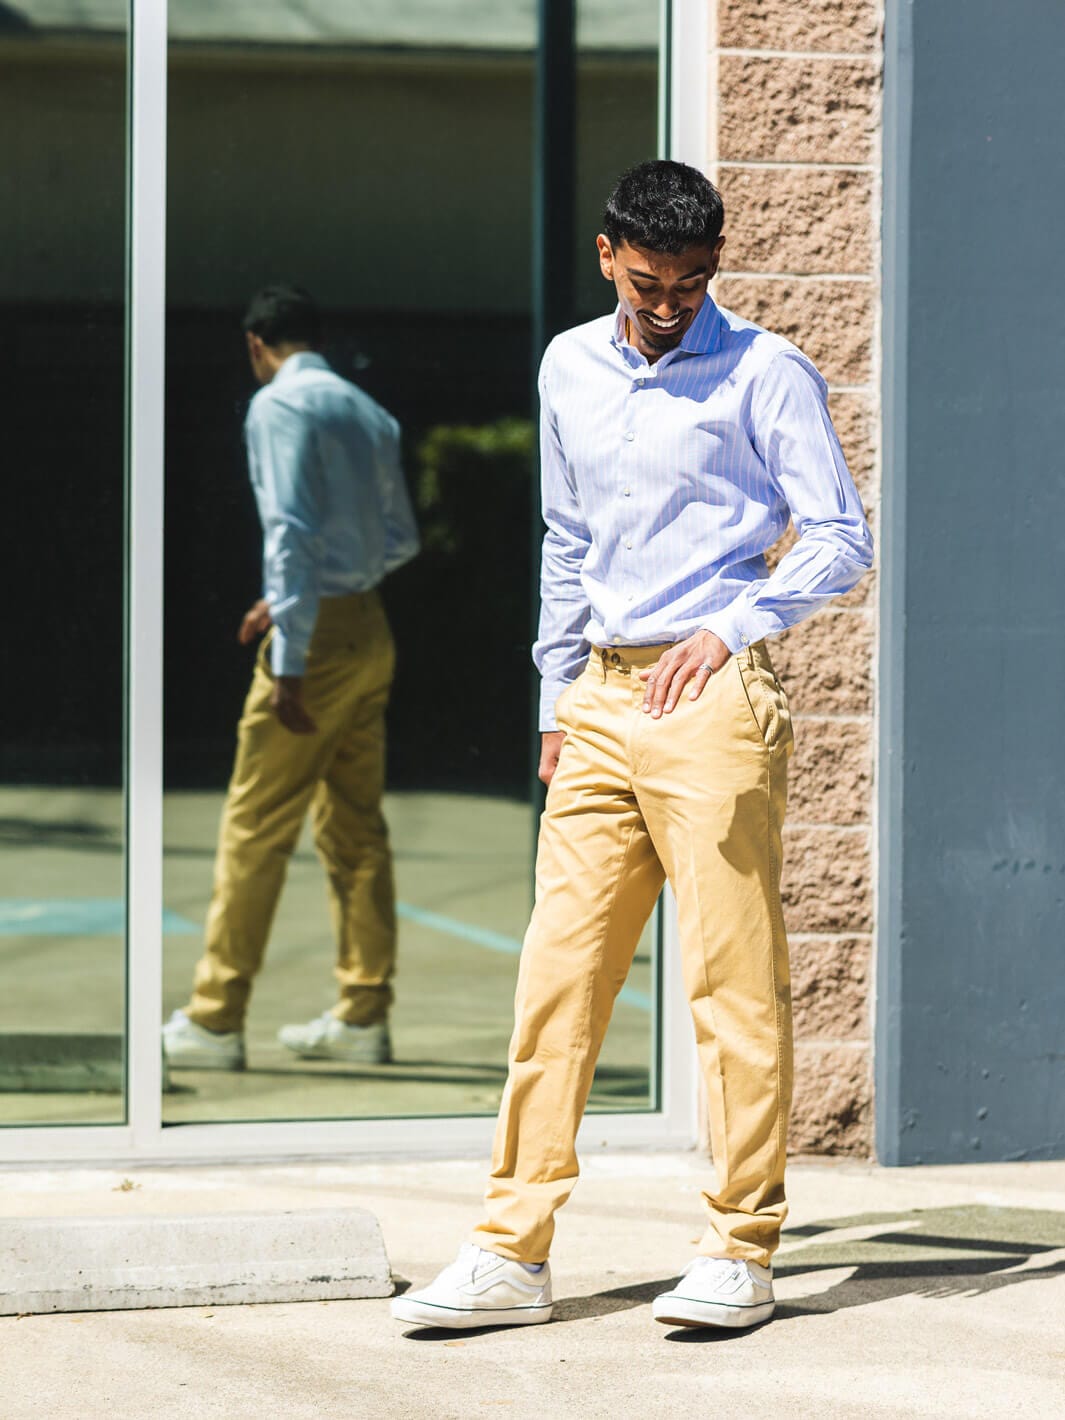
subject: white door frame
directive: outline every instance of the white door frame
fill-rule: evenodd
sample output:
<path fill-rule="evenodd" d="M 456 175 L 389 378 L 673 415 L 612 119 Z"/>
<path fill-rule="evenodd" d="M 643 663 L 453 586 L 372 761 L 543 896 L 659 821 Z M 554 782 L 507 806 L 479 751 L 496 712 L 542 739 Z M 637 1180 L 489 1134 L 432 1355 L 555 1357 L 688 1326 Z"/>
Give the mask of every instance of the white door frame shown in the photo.
<path fill-rule="evenodd" d="M 163 577 L 166 164 L 168 26 L 166 0 L 130 0 L 128 383 L 129 533 L 127 592 L 126 880 L 127 894 L 127 1124 L 94 1126 L 54 1125 L 0 1129 L 0 1159 L 16 1164 L 91 1161 L 102 1163 L 194 1162 L 376 1155 L 455 1156 L 488 1153 L 495 1120 L 488 1117 L 430 1117 L 391 1119 L 182 1124 L 163 1127 L 161 1062 L 163 915 Z M 592 1114 L 584 1122 L 579 1142 L 583 1151 L 622 1147 L 691 1148 L 697 1141 L 697 1068 L 692 1026 L 680 974 L 675 907 L 668 892 L 664 904 L 661 965 L 654 1014 L 660 1033 L 659 1112 Z M 662 0 L 662 151 L 704 169 L 707 156 L 707 0 Z"/>

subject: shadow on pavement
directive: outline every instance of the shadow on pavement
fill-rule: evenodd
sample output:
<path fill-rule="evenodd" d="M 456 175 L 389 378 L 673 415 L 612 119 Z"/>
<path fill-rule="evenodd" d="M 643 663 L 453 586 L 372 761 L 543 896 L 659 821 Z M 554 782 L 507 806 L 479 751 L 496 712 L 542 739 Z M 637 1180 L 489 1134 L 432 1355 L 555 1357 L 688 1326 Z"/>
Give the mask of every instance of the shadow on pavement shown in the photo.
<path fill-rule="evenodd" d="M 0 820 L 0 845 L 18 848 L 38 848 L 73 849 L 83 852 L 117 854 L 123 851 L 122 833 L 119 828 L 81 819 L 52 821 L 27 817 L 3 816 Z"/>
<path fill-rule="evenodd" d="M 484 1325 L 484 1326 L 464 1328 L 423 1327 L 413 1326 L 402 1333 L 404 1340 L 455 1345 L 469 1339 L 527 1329 L 520 1325 Z M 554 1321 L 540 1325 L 553 1325 Z"/>
<path fill-rule="evenodd" d="M 507 1076 L 507 1067 L 473 1062 L 432 1061 L 397 1058 L 387 1064 L 373 1065 L 343 1062 L 300 1060 L 273 1066 L 252 1065 L 236 1073 L 245 1081 L 374 1081 L 380 1084 L 408 1085 L 413 1083 L 482 1085 L 502 1088 Z M 625 1100 L 646 1096 L 649 1085 L 648 1072 L 645 1068 L 598 1067 L 595 1078 L 592 1112 L 597 1098 L 618 1096 Z M 179 1084 L 172 1092 L 195 1093 L 205 1074 L 213 1084 L 218 1075 L 217 1071 L 206 1072 L 193 1065 L 177 1065 L 172 1068 L 177 1078 L 190 1077 L 191 1081 Z"/>
<path fill-rule="evenodd" d="M 785 1232 L 786 1243 L 806 1243 L 785 1253 L 774 1269 L 776 1283 L 799 1278 L 810 1283 L 810 1293 L 779 1300 L 773 1320 L 835 1311 L 911 1295 L 930 1298 L 975 1297 L 1010 1286 L 1065 1275 L 1065 1212 L 974 1206 L 860 1215 L 826 1221 Z M 673 1277 L 556 1302 L 555 1320 L 570 1321 L 595 1318 L 647 1304 L 674 1283 Z M 711 1343 L 753 1334 L 762 1327 L 746 1329 L 681 1328 L 665 1333 L 668 1341 Z M 829 1275 L 842 1272 L 848 1274 L 828 1282 Z"/>
<path fill-rule="evenodd" d="M 348 1081 L 373 1081 L 386 1084 L 408 1085 L 412 1083 L 498 1084 L 501 1088 L 505 1075 L 504 1071 L 492 1071 L 476 1066 L 439 1067 L 430 1074 L 410 1069 L 412 1062 L 396 1061 L 387 1065 L 371 1065 L 341 1062 L 299 1062 L 289 1066 L 264 1067 L 254 1066 L 236 1073 L 245 1081 L 266 1081 L 309 1082 L 329 1080 Z M 208 1073 L 191 1066 L 176 1066 L 185 1075 L 201 1077 Z M 217 1075 L 217 1071 L 210 1075 L 212 1082 Z M 313 1069 L 305 1068 L 312 1063 Z"/>
<path fill-rule="evenodd" d="M 602 1317 L 644 1305 L 649 1306 L 655 1296 L 669 1289 L 677 1279 L 672 1276 L 653 1281 L 625 1286 L 580 1297 L 569 1297 L 555 1300 L 553 1321 L 569 1322 Z"/>
<path fill-rule="evenodd" d="M 975 1297 L 1004 1287 L 1065 1275 L 1065 1213 L 975 1206 L 861 1215 L 827 1221 L 788 1231 L 784 1240 L 793 1246 L 774 1270 L 777 1283 L 796 1278 L 810 1284 L 810 1295 L 791 1296 L 779 1302 L 772 1321 L 832 1312 L 912 1295 L 930 1298 Z M 595 1319 L 649 1304 L 676 1281 L 672 1276 L 556 1301 L 551 1325 Z M 664 1332 L 664 1339 L 683 1344 L 716 1344 L 753 1335 L 770 1321 L 753 1328 L 675 1328 Z M 441 1328 L 413 1328 L 403 1334 L 410 1340 L 438 1343 L 482 1336 L 509 1328 L 486 1326 L 457 1331 Z"/>

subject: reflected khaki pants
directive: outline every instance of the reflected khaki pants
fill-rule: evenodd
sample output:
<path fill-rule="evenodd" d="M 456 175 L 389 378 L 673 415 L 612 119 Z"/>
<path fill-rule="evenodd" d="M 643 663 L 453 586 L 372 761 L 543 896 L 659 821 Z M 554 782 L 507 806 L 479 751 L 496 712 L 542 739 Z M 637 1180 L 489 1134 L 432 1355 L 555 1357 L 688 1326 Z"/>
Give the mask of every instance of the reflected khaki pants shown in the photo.
<path fill-rule="evenodd" d="M 775 1249 L 786 1212 L 784 1184 L 786 1130 L 792 1087 L 791 1010 L 787 947 L 779 893 L 787 759 L 792 747 L 791 715 L 763 643 L 732 657 L 694 703 L 683 694 L 676 710 L 656 721 L 641 711 L 645 687 L 637 672 L 655 661 L 665 647 L 593 651 L 587 669 L 558 701 L 558 722 L 566 735 L 540 827 L 535 906 L 520 960 L 508 1077 L 497 1127 L 485 1220 L 472 1238 L 480 1246 L 517 1261 L 540 1262 L 550 1252 L 555 1212 L 570 1194 L 579 1172 L 574 1143 L 614 1001 L 628 973 L 639 937 L 666 877 L 676 893 L 683 975 L 691 1006 L 708 1107 L 717 1192 L 703 1194 L 710 1218 L 699 1252 L 766 1263 Z"/>
<path fill-rule="evenodd" d="M 270 635 L 262 644 L 239 726 L 237 755 L 222 818 L 204 953 L 196 969 L 192 999 L 184 1010 L 195 1023 L 216 1031 L 241 1030 L 253 978 L 260 968 L 285 875 L 308 809 L 312 808 L 315 845 L 326 870 L 338 951 L 336 974 L 341 994 L 333 1014 L 348 1024 L 369 1024 L 386 1018 L 391 1002 L 396 938 L 392 856 L 381 806 L 385 766 L 385 714 L 393 673 L 395 647 L 376 592 L 322 599 L 304 676 L 304 700 L 318 727 L 314 735 L 295 735 L 284 728 L 271 710 Z"/>

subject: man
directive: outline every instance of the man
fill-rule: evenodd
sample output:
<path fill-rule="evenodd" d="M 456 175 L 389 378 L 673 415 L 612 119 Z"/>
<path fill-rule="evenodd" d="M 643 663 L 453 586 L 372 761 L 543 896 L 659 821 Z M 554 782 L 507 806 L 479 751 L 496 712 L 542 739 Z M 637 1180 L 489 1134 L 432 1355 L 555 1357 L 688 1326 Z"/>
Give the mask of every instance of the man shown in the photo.
<path fill-rule="evenodd" d="M 396 936 L 391 850 L 381 809 L 385 755 L 384 717 L 393 673 L 394 647 L 376 588 L 386 574 L 416 555 L 418 539 L 400 464 L 398 423 L 365 393 L 336 374 L 317 351 L 320 318 L 311 296 L 296 287 L 270 286 L 254 296 L 244 322 L 249 360 L 261 388 L 250 403 L 245 429 L 249 469 L 263 531 L 263 597 L 245 615 L 238 638 L 245 645 L 266 631 L 239 727 L 237 756 L 222 819 L 204 953 L 196 969 L 192 998 L 164 1027 L 164 1051 L 170 1065 L 239 1071 L 245 1064 L 243 1025 L 253 979 L 261 965 L 287 866 L 310 806 L 316 846 L 326 870 L 338 951 L 339 1000 L 330 1012 L 306 1025 L 284 1026 L 279 1040 L 302 1058 L 387 1063 L 392 1057 L 388 1022 Z"/>
<path fill-rule="evenodd" d="M 483 1221 L 456 1261 L 429 1286 L 393 1301 L 392 1313 L 403 1321 L 449 1327 L 542 1322 L 552 1314 L 548 1258 L 555 1212 L 572 1191 L 578 1172 L 574 1141 L 611 1011 L 664 878 L 675 889 L 683 963 L 709 1108 L 716 1190 L 703 1194 L 710 1220 L 696 1257 L 680 1283 L 654 1301 L 653 1317 L 670 1325 L 738 1327 L 768 1319 L 773 1309 L 771 1260 L 785 1215 L 784 1162 L 792 1079 L 788 960 L 779 889 L 791 717 L 764 642 L 852 587 L 871 563 L 870 533 L 827 412 L 824 381 L 792 344 L 716 306 L 706 289 L 721 260 L 723 211 L 720 195 L 698 171 L 659 160 L 627 172 L 609 200 L 598 246 L 602 273 L 617 289 L 618 311 L 555 338 L 540 373 L 544 536 L 540 635 L 533 654 L 543 680 L 541 777 L 549 786 L 538 851 L 536 901 L 519 968 L 514 1031 Z M 800 538 L 769 576 L 764 557 L 791 517 Z"/>

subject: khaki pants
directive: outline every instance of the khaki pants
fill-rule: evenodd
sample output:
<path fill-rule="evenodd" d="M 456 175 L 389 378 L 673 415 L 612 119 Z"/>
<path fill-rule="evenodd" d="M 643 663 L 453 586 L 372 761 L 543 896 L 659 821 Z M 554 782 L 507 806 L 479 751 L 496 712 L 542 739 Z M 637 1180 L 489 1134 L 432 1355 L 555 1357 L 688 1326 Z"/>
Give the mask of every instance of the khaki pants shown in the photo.
<path fill-rule="evenodd" d="M 207 917 L 205 952 L 196 969 L 193 994 L 185 1012 L 197 1024 L 216 1031 L 241 1030 L 253 978 L 261 966 L 278 899 L 308 808 L 312 808 L 315 845 L 326 870 L 338 951 L 336 971 L 341 996 L 333 1012 L 346 1024 L 369 1024 L 386 1018 L 391 1003 L 396 933 L 391 849 L 381 807 L 385 765 L 385 713 L 394 667 L 394 645 L 378 596 L 372 592 L 322 600 L 303 679 L 305 702 L 318 727 L 315 735 L 295 735 L 284 728 L 270 709 L 269 635 L 263 642 L 239 727 L 237 755 L 221 822 L 213 896 Z"/>
<path fill-rule="evenodd" d="M 710 1215 L 700 1252 L 767 1263 L 777 1243 L 786 1211 L 784 1180 L 786 1131 L 792 1084 L 790 987 L 787 949 L 779 892 L 787 758 L 792 746 L 791 715 L 763 643 L 732 657 L 694 703 L 683 694 L 675 710 L 656 721 L 641 711 L 645 688 L 636 673 L 656 661 L 664 647 L 594 651 L 585 671 L 558 701 L 558 721 L 566 735 L 540 827 L 535 906 L 520 960 L 509 1070 L 498 1121 L 485 1220 L 472 1237 L 477 1244 L 513 1260 L 537 1263 L 548 1256 L 557 1208 L 567 1200 L 579 1174 L 574 1142 L 616 995 L 624 983 L 643 927 L 667 876 L 677 895 L 683 975 L 691 1006 L 708 1106 L 717 1191 L 703 1194 Z"/>

